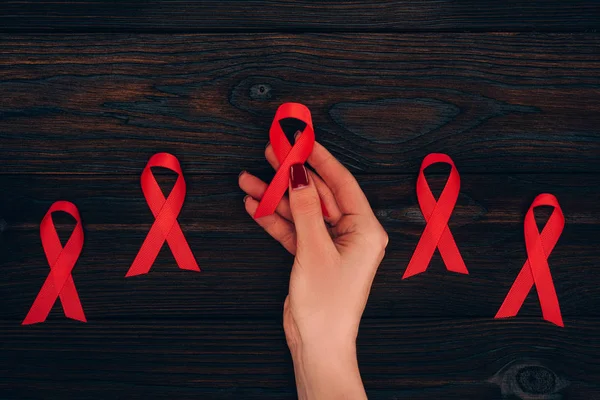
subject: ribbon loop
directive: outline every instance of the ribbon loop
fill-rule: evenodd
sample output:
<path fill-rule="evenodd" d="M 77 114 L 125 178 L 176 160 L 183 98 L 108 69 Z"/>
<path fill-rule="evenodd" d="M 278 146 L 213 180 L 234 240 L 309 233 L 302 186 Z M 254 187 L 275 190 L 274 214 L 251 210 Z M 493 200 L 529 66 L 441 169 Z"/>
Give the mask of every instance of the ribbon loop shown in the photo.
<path fill-rule="evenodd" d="M 80 214 L 77 208 L 73 203 L 66 201 L 56 201 L 49 209 L 43 218 L 40 227 L 41 242 L 50 268 L 50 272 L 22 324 L 27 325 L 45 321 L 57 299 L 59 297 L 66 317 L 84 322 L 87 322 L 71 273 L 83 247 L 84 237 Z M 76 221 L 76 225 L 65 246 L 63 247 L 58 236 L 51 214 L 58 211 L 62 211 L 71 215 Z"/>
<path fill-rule="evenodd" d="M 421 211 L 426 221 L 426 226 L 423 232 L 402 279 L 424 272 L 427 268 L 432 258 L 437 247 L 448 270 L 454 272 L 468 274 L 468 271 L 448 226 L 448 222 L 456 203 L 460 189 L 460 176 L 451 158 L 447 154 L 433 153 L 426 156 L 421 165 L 416 187 L 417 197 Z M 436 201 L 424 175 L 424 170 L 435 163 L 445 163 L 451 166 L 450 174 L 443 190 L 438 200 Z"/>
<path fill-rule="evenodd" d="M 267 188 L 254 214 L 254 218 L 258 218 L 264 216 L 272 214 L 281 200 L 288 188 L 289 182 L 290 167 L 295 164 L 299 163 L 304 164 L 311 153 L 315 142 L 315 136 L 311 114 L 309 109 L 302 104 L 296 103 L 284 103 L 278 109 L 273 120 L 269 133 L 270 141 L 276 156 L 279 161 L 280 165 L 273 179 Z M 306 125 L 301 135 L 298 136 L 294 145 L 291 145 L 282 129 L 280 121 L 287 118 L 295 118 L 305 123 Z M 323 214 L 327 216 L 326 210 L 322 206 Z"/>
<path fill-rule="evenodd" d="M 516 316 L 530 291 L 535 284 L 544 319 L 559 326 L 564 327 L 558 299 L 549 268 L 548 259 L 562 233 L 565 223 L 564 216 L 556 197 L 551 194 L 543 193 L 536 197 L 526 214 L 524 224 L 524 231 L 527 259 L 495 317 L 496 318 L 504 318 Z M 550 206 L 554 209 L 540 235 L 535 219 L 534 209 L 540 206 Z"/>
<path fill-rule="evenodd" d="M 177 220 L 179 214 L 183 205 L 186 193 L 186 186 L 181 167 L 177 157 L 167 153 L 157 153 L 151 157 L 141 175 L 141 183 L 142 191 L 155 220 L 134 261 L 126 275 L 126 277 L 148 273 L 165 241 L 169 246 L 180 269 L 200 271 L 199 267 Z M 169 195 L 166 199 L 152 172 L 151 167 L 162 167 L 177 173 L 178 177 Z"/>

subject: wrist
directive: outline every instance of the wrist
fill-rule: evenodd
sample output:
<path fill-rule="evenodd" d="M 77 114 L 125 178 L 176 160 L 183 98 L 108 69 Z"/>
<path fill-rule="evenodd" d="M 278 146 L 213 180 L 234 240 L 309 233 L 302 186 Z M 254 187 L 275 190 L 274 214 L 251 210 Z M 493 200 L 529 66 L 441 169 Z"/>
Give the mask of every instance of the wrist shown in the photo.
<path fill-rule="evenodd" d="M 338 360 L 343 361 L 347 361 L 351 360 L 356 362 L 356 344 L 354 340 L 346 339 L 323 338 L 323 339 L 299 343 L 292 352 L 292 357 L 297 357 L 314 362 L 334 363 Z"/>
<path fill-rule="evenodd" d="M 356 362 L 356 342 L 354 338 L 349 338 L 335 337 L 324 335 L 317 336 L 313 338 L 304 339 L 297 334 L 288 334 L 286 331 L 286 337 L 289 349 L 293 359 L 300 361 L 309 360 L 313 362 L 328 364 L 334 363 L 339 360 Z"/>
<path fill-rule="evenodd" d="M 291 351 L 298 389 L 298 395 L 300 399 L 365 399 L 366 397 L 359 371 L 356 353 L 356 347 L 354 343 L 329 343 L 325 342 L 319 343 L 302 344 Z"/>

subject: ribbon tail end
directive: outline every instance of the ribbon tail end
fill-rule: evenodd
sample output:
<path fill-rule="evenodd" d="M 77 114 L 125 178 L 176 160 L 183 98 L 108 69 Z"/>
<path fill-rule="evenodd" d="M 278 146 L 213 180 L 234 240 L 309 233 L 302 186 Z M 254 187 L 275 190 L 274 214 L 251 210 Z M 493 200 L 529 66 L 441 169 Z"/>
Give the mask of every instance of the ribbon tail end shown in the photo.
<path fill-rule="evenodd" d="M 557 326 L 564 328 L 565 326 L 562 317 L 559 315 L 555 317 L 544 317 L 544 321 L 545 320 L 556 325 Z"/>
<path fill-rule="evenodd" d="M 145 274 L 148 272 L 143 272 L 131 271 L 131 270 L 127 272 L 125 276 L 127 279 L 127 277 L 131 277 Z"/>
<path fill-rule="evenodd" d="M 447 264 L 446 267 L 447 269 L 452 272 L 467 275 L 469 275 L 469 272 L 466 266 L 462 260 L 458 260 L 460 261 L 454 265 L 448 266 Z"/>
<path fill-rule="evenodd" d="M 559 327 L 564 328 L 565 326 L 563 321 L 562 320 L 560 321 L 549 321 L 551 322 L 558 326 Z"/>
<path fill-rule="evenodd" d="M 254 219 L 257 219 L 271 214 L 272 213 L 268 213 L 263 210 L 257 209 L 253 216 Z"/>
<path fill-rule="evenodd" d="M 193 265 L 191 266 L 186 266 L 180 267 L 181 269 L 190 271 L 201 272 L 201 270 L 199 266 L 197 265 Z"/>
<path fill-rule="evenodd" d="M 71 319 L 76 320 L 81 322 L 86 323 L 88 322 L 85 316 L 79 316 L 75 317 L 68 317 Z"/>
<path fill-rule="evenodd" d="M 325 206 L 323 201 L 321 199 L 321 205 L 322 215 L 326 218 L 328 218 L 330 216 Z"/>
<path fill-rule="evenodd" d="M 514 311 L 510 311 L 506 309 L 505 310 L 505 305 L 503 304 L 497 313 L 494 317 L 494 319 L 503 319 L 515 317 L 517 314 L 518 313 Z"/>
<path fill-rule="evenodd" d="M 410 271 L 407 269 L 403 275 L 402 278 L 402 280 L 404 280 L 416 275 L 420 274 L 421 272 L 422 271 L 413 272 L 415 271 Z"/>
<path fill-rule="evenodd" d="M 43 322 L 45 321 L 48 315 L 48 313 L 44 314 L 46 315 L 41 315 L 44 313 L 40 313 L 39 310 L 35 310 L 31 309 L 28 313 L 25 318 L 22 322 L 21 324 L 22 326 L 26 325 L 30 325 Z"/>

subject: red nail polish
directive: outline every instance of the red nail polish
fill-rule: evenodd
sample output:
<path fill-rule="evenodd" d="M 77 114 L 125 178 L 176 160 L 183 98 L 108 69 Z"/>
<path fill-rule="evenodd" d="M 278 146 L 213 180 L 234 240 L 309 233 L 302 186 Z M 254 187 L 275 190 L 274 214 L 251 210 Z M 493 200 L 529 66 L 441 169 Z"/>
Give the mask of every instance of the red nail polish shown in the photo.
<path fill-rule="evenodd" d="M 295 164 L 290 167 L 290 173 L 291 183 L 292 189 L 299 189 L 308 186 L 309 181 L 308 180 L 308 176 L 307 171 L 303 164 Z"/>

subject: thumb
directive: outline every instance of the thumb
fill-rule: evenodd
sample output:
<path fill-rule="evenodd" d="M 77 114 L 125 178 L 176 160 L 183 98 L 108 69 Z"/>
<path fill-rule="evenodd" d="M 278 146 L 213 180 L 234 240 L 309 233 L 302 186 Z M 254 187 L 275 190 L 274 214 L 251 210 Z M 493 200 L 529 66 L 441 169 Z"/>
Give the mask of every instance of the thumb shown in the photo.
<path fill-rule="evenodd" d="M 319 196 L 313 181 L 309 176 L 308 172 L 303 164 L 293 164 L 290 169 L 290 191 L 289 196 L 291 212 L 294 220 L 299 250 L 305 246 L 316 249 L 323 246 L 323 243 L 332 242 L 323 219 L 322 211 Z"/>

